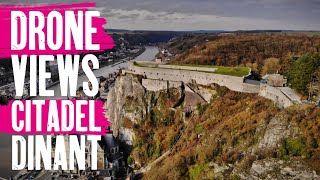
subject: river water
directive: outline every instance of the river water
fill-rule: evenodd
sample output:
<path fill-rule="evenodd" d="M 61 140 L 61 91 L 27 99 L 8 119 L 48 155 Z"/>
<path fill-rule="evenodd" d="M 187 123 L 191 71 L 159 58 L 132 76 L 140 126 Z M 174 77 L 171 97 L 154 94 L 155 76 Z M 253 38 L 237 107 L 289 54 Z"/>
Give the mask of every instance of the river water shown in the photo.
<path fill-rule="evenodd" d="M 0 144 L 1 142 L 0 149 L 0 177 L 2 177 L 8 179 L 10 175 L 17 173 L 11 170 L 11 135 L 7 135 L 2 133 L 0 133 Z M 124 63 L 118 64 L 114 66 L 109 65 L 101 68 L 97 70 L 93 71 L 96 77 L 102 76 L 106 76 L 111 73 L 116 72 L 121 68 L 127 68 L 129 63 L 125 62 Z M 131 61 L 141 61 L 152 60 L 158 52 L 158 51 L 157 47 L 151 46 L 146 46 L 146 50 L 139 56 L 133 60 Z M 33 100 L 40 99 L 61 99 L 60 92 L 60 85 L 59 83 L 49 88 L 55 91 L 55 96 L 53 97 L 36 97 L 32 98 Z M 84 81 L 88 81 L 87 77 L 83 74 L 78 77 L 78 87 L 81 86 Z"/>

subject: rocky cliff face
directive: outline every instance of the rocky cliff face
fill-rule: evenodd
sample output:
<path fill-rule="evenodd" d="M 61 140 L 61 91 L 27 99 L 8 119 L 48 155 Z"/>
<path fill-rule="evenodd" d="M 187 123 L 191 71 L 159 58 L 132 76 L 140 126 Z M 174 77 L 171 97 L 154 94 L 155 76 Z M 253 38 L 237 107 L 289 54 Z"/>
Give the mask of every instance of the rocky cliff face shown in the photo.
<path fill-rule="evenodd" d="M 243 179 L 318 179 L 320 178 L 315 171 L 306 161 L 307 158 L 303 156 L 303 155 L 299 157 L 299 151 L 303 152 L 304 147 L 299 146 L 299 139 L 302 135 L 301 129 L 298 126 L 298 124 L 290 120 L 288 114 L 281 112 L 272 118 L 268 124 L 263 127 L 264 131 L 262 134 L 262 138 L 251 148 L 248 149 L 247 154 L 251 156 L 258 156 L 264 153 L 265 157 L 261 159 L 257 159 L 253 161 L 251 167 L 246 168 L 248 169 L 239 168 L 239 164 L 236 163 L 234 168 L 232 170 L 232 174 Z M 288 154 L 286 153 L 291 153 L 287 151 L 295 151 L 296 155 L 292 157 L 287 156 L 282 154 L 283 153 Z M 282 158 L 275 158 L 280 157 Z"/>
<path fill-rule="evenodd" d="M 133 138 L 134 137 L 133 126 L 134 125 L 140 124 L 148 119 L 149 120 L 153 121 L 156 119 L 161 119 L 165 121 L 164 116 L 168 113 L 164 113 L 170 111 L 175 107 L 178 106 L 183 102 L 184 94 L 184 88 L 181 86 L 176 88 L 172 88 L 156 92 L 148 91 L 142 86 L 141 80 L 141 76 L 130 74 L 126 74 L 126 75 L 118 77 L 113 88 L 111 88 L 108 95 L 107 108 L 107 116 L 112 123 L 112 127 L 115 137 L 119 137 L 121 140 L 127 141 L 128 144 L 132 144 Z"/>
<path fill-rule="evenodd" d="M 139 79 L 141 77 L 129 74 L 125 76 L 119 76 L 115 82 L 114 88 L 111 88 L 108 94 L 107 109 L 107 116 L 112 123 L 112 127 L 115 137 L 119 137 L 121 129 L 125 132 L 126 136 L 125 140 L 132 140 L 132 133 L 128 130 L 124 130 L 122 126 L 125 118 L 129 119 L 132 123 L 136 123 L 138 119 L 139 120 L 143 119 L 146 116 L 147 112 L 146 91 L 142 85 Z"/>

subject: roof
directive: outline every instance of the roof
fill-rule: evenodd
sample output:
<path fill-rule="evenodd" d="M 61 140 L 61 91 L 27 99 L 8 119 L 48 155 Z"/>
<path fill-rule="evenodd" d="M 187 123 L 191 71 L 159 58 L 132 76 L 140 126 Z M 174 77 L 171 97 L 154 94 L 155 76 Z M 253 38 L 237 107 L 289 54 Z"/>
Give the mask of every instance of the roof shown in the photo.
<path fill-rule="evenodd" d="M 283 75 L 277 74 L 267 74 L 263 76 L 262 79 L 269 80 L 274 80 L 279 79 L 277 80 L 281 79 L 285 79 Z"/>
<path fill-rule="evenodd" d="M 301 99 L 298 94 L 295 93 L 294 90 L 288 87 L 279 87 L 279 88 L 283 94 L 284 94 L 292 101 L 296 103 L 301 103 Z"/>
<path fill-rule="evenodd" d="M 109 154 L 108 158 L 109 157 L 111 161 L 118 160 L 124 157 L 122 156 L 124 155 L 120 154 L 120 152 L 118 152 L 114 154 L 110 154 L 109 152 L 108 156 Z"/>
<path fill-rule="evenodd" d="M 113 135 L 112 131 L 111 131 L 107 133 L 103 136 L 103 138 L 107 148 L 110 149 L 108 148 L 112 148 L 118 146 L 118 142 L 117 140 Z"/>

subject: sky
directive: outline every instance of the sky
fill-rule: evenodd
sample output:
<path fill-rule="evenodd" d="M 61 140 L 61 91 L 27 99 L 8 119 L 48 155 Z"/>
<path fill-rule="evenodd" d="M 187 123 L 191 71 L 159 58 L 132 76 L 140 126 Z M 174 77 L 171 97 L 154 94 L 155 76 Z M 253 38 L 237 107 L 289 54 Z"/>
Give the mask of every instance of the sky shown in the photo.
<path fill-rule="evenodd" d="M 106 28 L 115 29 L 144 30 L 246 30 L 269 29 L 298 30 L 320 30 L 320 0 L 147 0 L 94 0 L 97 4 L 97 9 L 101 12 L 101 16 L 105 17 L 108 22 Z M 27 3 L 64 3 L 89 2 L 84 0 L 57 0 L 53 1 L 47 0 L 26 0 Z M 0 0 L 0 3 L 21 3 L 21 0 Z"/>

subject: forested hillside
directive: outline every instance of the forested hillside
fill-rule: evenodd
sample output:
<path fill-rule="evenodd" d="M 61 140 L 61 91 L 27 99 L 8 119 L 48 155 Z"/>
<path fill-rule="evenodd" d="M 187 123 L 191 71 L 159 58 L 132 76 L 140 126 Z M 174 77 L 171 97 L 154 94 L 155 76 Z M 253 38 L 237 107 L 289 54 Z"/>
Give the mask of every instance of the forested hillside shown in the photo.
<path fill-rule="evenodd" d="M 177 64 L 193 64 L 227 66 L 245 66 L 249 67 L 254 71 L 261 76 L 267 74 L 278 73 L 285 75 L 288 79 L 289 85 L 303 95 L 316 98 L 320 96 L 319 88 L 320 82 L 320 58 L 319 54 L 320 50 L 320 35 L 315 35 L 309 36 L 305 34 L 233 34 L 223 35 L 219 35 L 194 35 L 184 36 L 175 39 L 168 43 L 167 48 L 176 55 L 172 63 Z"/>
<path fill-rule="evenodd" d="M 232 66 L 245 65 L 248 63 L 259 63 L 271 57 L 276 58 L 283 59 L 291 55 L 295 55 L 298 56 L 307 53 L 318 53 L 320 50 L 320 36 L 295 35 L 275 34 L 239 34 L 237 35 L 213 35 L 203 38 L 202 36 L 196 37 L 185 37 L 186 40 L 183 43 L 185 47 L 182 47 L 183 51 L 179 51 L 182 45 L 176 45 L 180 42 L 171 42 L 168 46 L 169 50 L 176 53 L 175 63 L 194 64 L 220 65 L 227 66 Z"/>

